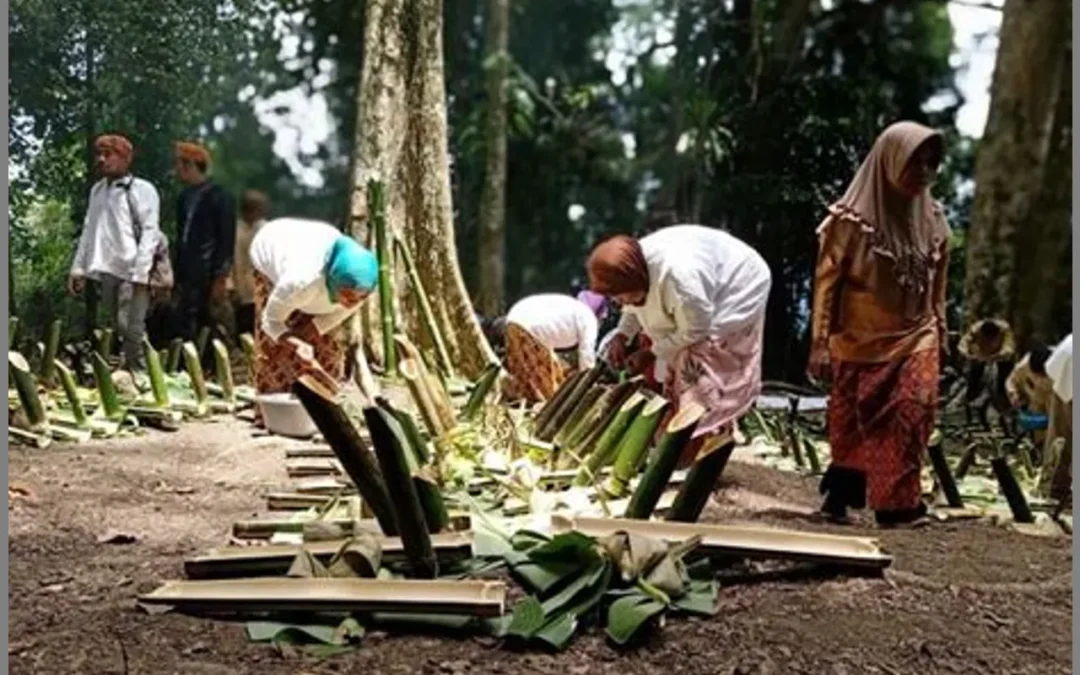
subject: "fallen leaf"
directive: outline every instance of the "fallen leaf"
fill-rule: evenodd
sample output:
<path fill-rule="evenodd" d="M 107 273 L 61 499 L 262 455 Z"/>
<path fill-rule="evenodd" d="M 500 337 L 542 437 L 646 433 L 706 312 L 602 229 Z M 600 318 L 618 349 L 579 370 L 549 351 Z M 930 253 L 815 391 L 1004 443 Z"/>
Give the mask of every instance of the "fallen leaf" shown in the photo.
<path fill-rule="evenodd" d="M 114 544 L 121 545 L 132 544 L 138 541 L 137 535 L 116 531 L 109 531 L 97 539 L 97 543 L 102 544 Z"/>

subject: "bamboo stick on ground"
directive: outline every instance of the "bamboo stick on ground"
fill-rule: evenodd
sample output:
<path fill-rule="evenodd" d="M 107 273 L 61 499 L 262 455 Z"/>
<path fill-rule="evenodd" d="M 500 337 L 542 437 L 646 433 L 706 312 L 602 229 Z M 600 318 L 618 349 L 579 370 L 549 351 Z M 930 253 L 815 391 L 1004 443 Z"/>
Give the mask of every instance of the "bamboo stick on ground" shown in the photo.
<path fill-rule="evenodd" d="M 435 578 L 438 574 L 438 564 L 432 548 L 430 534 L 422 506 L 409 470 L 406 455 L 408 449 L 402 445 L 403 433 L 393 416 L 380 408 L 372 406 L 364 408 L 364 417 L 371 435 L 379 465 L 387 485 L 409 566 L 413 576 L 420 578 Z"/>
<path fill-rule="evenodd" d="M 678 463 L 680 457 L 705 412 L 701 406 L 691 404 L 683 407 L 669 422 L 652 458 L 645 470 L 635 490 L 625 513 L 625 517 L 646 520 L 651 517 Z"/>
<path fill-rule="evenodd" d="M 50 389 L 56 386 L 56 376 L 55 365 L 58 352 L 61 334 L 62 324 L 61 319 L 56 319 L 51 323 L 46 342 L 41 367 L 41 382 L 45 387 Z"/>
<path fill-rule="evenodd" d="M 615 460 L 611 476 L 604 486 L 605 491 L 610 497 L 618 498 L 624 495 L 631 479 L 637 474 L 640 465 L 647 453 L 664 411 L 668 405 L 668 401 L 662 398 L 656 398 L 645 405 L 623 435 L 615 452 Z"/>
<path fill-rule="evenodd" d="M 48 426 L 44 407 L 37 390 L 37 383 L 25 358 L 17 352 L 9 350 L 9 371 L 15 383 L 20 403 L 25 413 L 30 426 L 30 430 L 34 432 L 43 432 L 47 430 Z"/>
<path fill-rule="evenodd" d="M 395 235 L 394 240 L 395 247 L 404 264 L 407 276 L 413 291 L 417 298 L 422 320 L 435 348 L 436 359 L 439 367 L 445 377 L 452 377 L 454 370 L 444 340 L 434 316 L 427 293 L 417 272 L 415 264 L 407 247 L 399 237 Z"/>
<path fill-rule="evenodd" d="M 293 391 L 341 463 L 342 467 L 355 484 L 364 501 L 371 509 L 384 533 L 391 536 L 399 532 L 387 487 L 375 458 L 365 445 L 355 425 L 341 406 L 324 392 L 314 379 L 303 375 L 293 386 Z"/>
<path fill-rule="evenodd" d="M 599 471 L 614 458 L 614 454 L 619 442 L 633 420 L 646 403 L 645 397 L 639 392 L 634 392 L 622 405 L 615 416 L 601 434 L 584 464 L 579 470 L 575 485 L 584 486 L 592 484 Z"/>
<path fill-rule="evenodd" d="M 1034 523 L 1035 519 L 1022 490 L 1017 482 L 1013 473 L 1009 467 L 1005 457 L 1000 456 L 991 459 L 991 466 L 1002 492 L 1009 506 L 1015 521 L 1019 523 Z"/>
<path fill-rule="evenodd" d="M 100 353 L 95 352 L 91 356 L 95 379 L 97 383 L 102 409 L 107 419 L 116 421 L 123 417 L 124 413 L 107 363 Z"/>
<path fill-rule="evenodd" d="M 734 449 L 734 440 L 729 440 L 704 457 L 697 460 L 688 473 L 686 481 L 679 490 L 675 502 L 666 517 L 667 521 L 688 522 L 696 522 L 705 506 Z"/>

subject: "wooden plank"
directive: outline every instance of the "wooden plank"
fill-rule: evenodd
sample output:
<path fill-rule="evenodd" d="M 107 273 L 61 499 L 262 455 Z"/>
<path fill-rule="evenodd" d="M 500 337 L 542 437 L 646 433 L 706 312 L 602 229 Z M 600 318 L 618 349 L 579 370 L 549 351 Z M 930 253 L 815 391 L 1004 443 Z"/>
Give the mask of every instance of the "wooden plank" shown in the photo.
<path fill-rule="evenodd" d="M 287 473 L 290 478 L 295 478 L 319 476 L 343 476 L 344 472 L 339 461 L 335 459 L 306 459 L 302 460 L 287 462 L 286 467 Z"/>
<path fill-rule="evenodd" d="M 588 518 L 552 515 L 552 528 L 557 531 L 575 530 L 597 538 L 606 537 L 618 531 L 625 531 L 673 542 L 685 540 L 699 534 L 703 539 L 698 549 L 711 556 L 732 556 L 754 559 L 784 559 L 847 567 L 884 569 L 891 564 L 893 558 L 881 551 L 877 540 L 872 538 L 835 535 L 772 528 L 622 519 Z"/>
<path fill-rule="evenodd" d="M 298 520 L 288 517 L 284 518 L 268 517 L 266 518 L 237 521 L 233 526 L 233 537 L 244 540 L 253 539 L 269 539 L 278 532 L 301 533 L 306 522 L 312 522 L 315 518 Z M 363 519 L 356 521 L 345 518 L 323 518 L 322 522 L 339 526 L 346 536 L 356 528 L 377 534 L 382 532 L 376 519 Z M 449 531 L 464 531 L 471 529 L 471 517 L 465 512 L 450 512 Z"/>
<path fill-rule="evenodd" d="M 237 615 L 267 612 L 383 612 L 467 614 L 484 617 L 496 617 L 504 614 L 507 590 L 506 583 L 493 581 L 390 580 L 341 578 L 257 578 L 251 579 L 169 581 L 151 593 L 140 596 L 137 600 L 146 605 L 169 606 L 191 612 Z"/>
<path fill-rule="evenodd" d="M 191 579 L 214 579 L 243 577 L 282 576 L 286 574 L 297 554 L 306 549 L 325 565 L 347 540 L 331 540 L 307 543 L 303 545 L 277 544 L 262 546 L 232 546 L 213 549 L 202 555 L 186 560 L 184 566 L 186 576 Z M 456 562 L 471 556 L 472 536 L 470 532 L 433 534 L 432 544 L 440 564 Z M 387 562 L 396 562 L 404 559 L 402 542 L 399 537 L 381 537 L 380 542 L 383 560 Z"/>

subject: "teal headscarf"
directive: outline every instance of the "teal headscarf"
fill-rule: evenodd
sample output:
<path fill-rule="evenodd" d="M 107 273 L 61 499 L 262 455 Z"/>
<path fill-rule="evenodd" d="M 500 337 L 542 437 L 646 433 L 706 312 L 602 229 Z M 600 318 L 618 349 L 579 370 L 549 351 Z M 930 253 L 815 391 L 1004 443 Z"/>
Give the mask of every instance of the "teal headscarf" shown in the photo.
<path fill-rule="evenodd" d="M 376 287 L 378 278 L 378 264 L 375 256 L 349 236 L 343 235 L 335 241 L 330 251 L 325 269 L 326 283 L 331 301 L 337 302 L 338 292 L 344 289 L 353 289 L 370 292 Z"/>

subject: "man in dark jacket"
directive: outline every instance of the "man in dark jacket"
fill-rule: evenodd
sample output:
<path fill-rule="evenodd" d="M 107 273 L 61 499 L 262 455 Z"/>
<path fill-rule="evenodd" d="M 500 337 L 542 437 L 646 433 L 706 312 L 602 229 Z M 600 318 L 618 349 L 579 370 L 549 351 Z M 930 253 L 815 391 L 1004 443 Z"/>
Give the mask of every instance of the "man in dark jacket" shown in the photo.
<path fill-rule="evenodd" d="M 175 169 L 177 176 L 186 186 L 179 196 L 177 207 L 177 264 L 175 270 L 177 297 L 175 335 L 186 340 L 194 340 L 201 326 L 215 328 L 211 307 L 226 302 L 228 281 L 235 244 L 236 214 L 234 201 L 226 190 L 209 179 L 210 154 L 206 148 L 195 143 L 179 142 L 175 148 Z M 202 354 L 203 362 L 207 362 L 207 354 Z"/>

